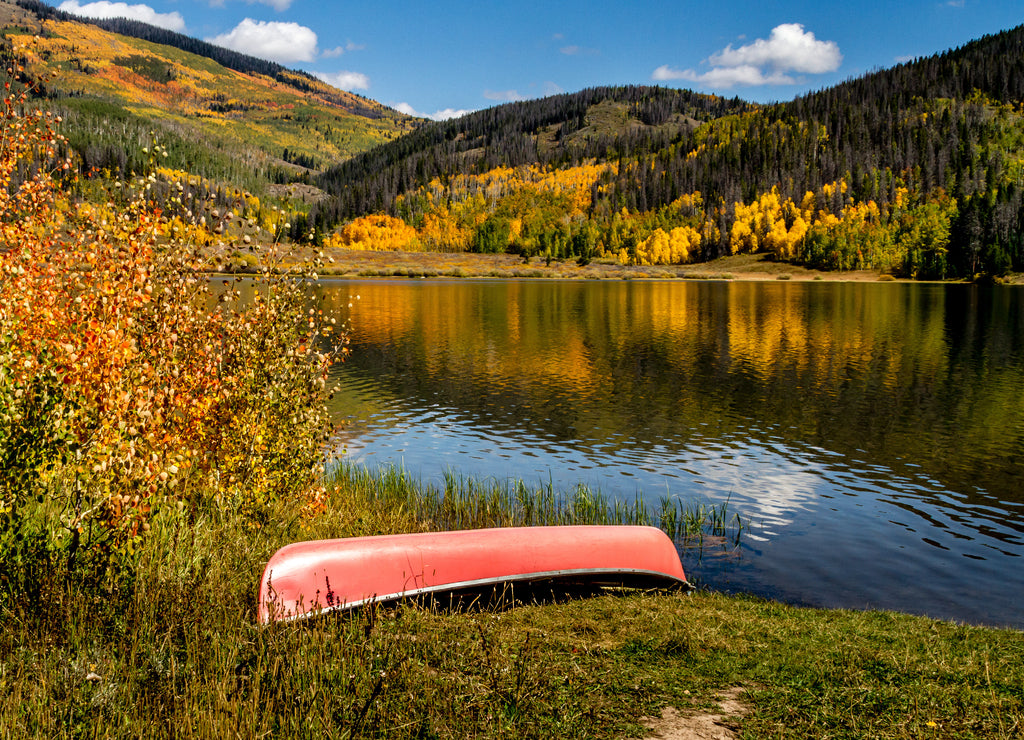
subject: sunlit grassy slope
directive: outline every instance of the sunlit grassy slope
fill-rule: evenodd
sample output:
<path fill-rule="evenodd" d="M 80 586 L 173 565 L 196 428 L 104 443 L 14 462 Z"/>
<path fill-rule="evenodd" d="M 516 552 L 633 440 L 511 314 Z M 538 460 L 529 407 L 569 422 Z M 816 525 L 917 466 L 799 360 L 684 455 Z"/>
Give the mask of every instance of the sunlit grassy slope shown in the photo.
<path fill-rule="evenodd" d="M 47 96 L 70 113 L 65 133 L 74 142 L 102 143 L 119 141 L 126 147 L 134 146 L 133 131 L 192 142 L 210 151 L 194 153 L 191 159 L 199 166 L 212 161 L 221 162 L 209 172 L 195 173 L 215 177 L 230 176 L 232 168 L 223 163 L 225 157 L 253 169 L 280 167 L 286 172 L 297 172 L 285 160 L 312 168 L 326 168 L 411 129 L 413 119 L 370 100 L 347 93 L 304 75 L 285 73 L 274 78 L 231 70 L 206 57 L 135 38 L 110 33 L 88 23 L 63 20 L 44 20 L 7 0 L 0 0 L 0 23 L 6 47 L 27 62 L 26 70 L 33 78 L 45 80 Z M 122 119 L 122 132 L 110 131 L 110 118 Z"/>

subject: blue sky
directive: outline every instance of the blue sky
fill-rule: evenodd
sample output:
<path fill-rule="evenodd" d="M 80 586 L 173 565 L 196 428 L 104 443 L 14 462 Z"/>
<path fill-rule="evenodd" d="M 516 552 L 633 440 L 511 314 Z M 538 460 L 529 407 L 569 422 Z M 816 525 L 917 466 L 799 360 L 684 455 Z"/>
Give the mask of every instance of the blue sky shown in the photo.
<path fill-rule="evenodd" d="M 1024 23 L 1024 0 L 916 0 L 832 3 L 817 1 L 717 0 L 629 3 L 600 0 L 525 0 L 497 3 L 457 1 L 371 3 L 342 0 L 150 0 L 146 3 L 85 0 L 46 0 L 79 15 L 132 17 L 316 74 L 331 83 L 415 115 L 439 118 L 508 102 L 602 85 L 653 84 L 691 89 L 762 102 L 782 100 L 918 56 L 927 56 Z"/>

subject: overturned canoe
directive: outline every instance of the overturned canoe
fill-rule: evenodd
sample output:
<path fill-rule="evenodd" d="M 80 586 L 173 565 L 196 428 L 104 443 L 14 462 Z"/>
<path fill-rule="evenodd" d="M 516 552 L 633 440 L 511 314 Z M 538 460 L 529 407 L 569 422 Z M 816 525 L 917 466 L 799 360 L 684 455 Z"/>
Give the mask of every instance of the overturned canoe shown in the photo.
<path fill-rule="evenodd" d="M 543 582 L 632 587 L 688 588 L 678 552 L 667 534 L 653 527 L 586 525 L 481 529 L 351 538 L 294 543 L 278 550 L 268 562 L 260 582 L 258 612 L 260 623 L 306 617 L 327 611 L 351 609 L 369 603 L 510 584 Z"/>

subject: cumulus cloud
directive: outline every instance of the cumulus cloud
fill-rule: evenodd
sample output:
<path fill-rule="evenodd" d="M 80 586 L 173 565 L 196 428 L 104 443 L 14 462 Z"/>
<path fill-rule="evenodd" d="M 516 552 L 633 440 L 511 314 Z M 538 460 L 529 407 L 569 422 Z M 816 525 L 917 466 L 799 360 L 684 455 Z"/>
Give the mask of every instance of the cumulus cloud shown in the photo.
<path fill-rule="evenodd" d="M 463 116 L 474 111 L 470 109 L 454 109 L 450 108 L 439 110 L 432 114 L 427 114 L 416 111 L 412 106 L 407 103 L 403 102 L 391 107 L 402 113 L 419 118 L 428 118 L 437 121 L 446 120 Z"/>
<path fill-rule="evenodd" d="M 776 85 L 793 84 L 797 81 L 789 75 L 776 72 L 766 74 L 759 68 L 749 65 L 715 68 L 705 73 L 698 73 L 691 69 L 683 70 L 677 70 L 664 65 L 655 70 L 651 79 L 662 81 L 673 80 L 685 80 L 713 87 L 754 86 L 771 84 Z"/>
<path fill-rule="evenodd" d="M 280 12 L 288 9 L 292 3 L 292 0 L 246 0 L 250 5 L 254 2 L 269 6 Z"/>
<path fill-rule="evenodd" d="M 369 89 L 370 83 L 368 76 L 362 73 L 347 71 L 340 71 L 332 73 L 314 73 L 318 78 L 339 89 L 351 91 L 357 89 Z"/>
<path fill-rule="evenodd" d="M 257 3 L 269 6 L 280 12 L 289 9 L 293 0 L 245 0 L 246 4 L 252 5 Z M 222 8 L 226 6 L 228 0 L 208 0 L 210 7 Z"/>
<path fill-rule="evenodd" d="M 365 45 L 356 44 L 349 40 L 344 46 L 340 45 L 330 49 L 325 50 L 320 54 L 321 58 L 331 58 L 341 56 L 346 52 L 357 51 L 365 49 Z"/>
<path fill-rule="evenodd" d="M 495 91 L 487 89 L 483 94 L 486 99 L 503 102 L 513 102 L 526 100 L 527 98 L 519 93 L 515 90 Z"/>
<path fill-rule="evenodd" d="M 797 80 L 789 73 L 819 74 L 838 70 L 843 58 L 835 41 L 819 41 L 812 32 L 806 31 L 801 23 L 780 24 L 773 29 L 768 39 L 761 39 L 734 49 L 731 45 L 709 57 L 706 61 L 713 68 L 701 73 L 691 69 L 680 70 L 664 65 L 657 68 L 652 75 L 653 80 L 685 80 L 715 87 L 722 87 L 795 84 Z"/>
<path fill-rule="evenodd" d="M 245 18 L 230 32 L 206 39 L 208 42 L 254 56 L 285 64 L 296 62 L 309 62 L 316 59 L 318 38 L 315 32 L 311 29 L 293 22 L 265 22 Z"/>
<path fill-rule="evenodd" d="M 773 29 L 768 40 L 758 39 L 754 43 L 733 49 L 731 45 L 722 51 L 709 57 L 709 63 L 716 67 L 735 67 L 749 65 L 760 67 L 769 66 L 776 70 L 788 70 L 797 72 L 818 73 L 835 71 L 843 60 L 836 42 L 817 40 L 812 32 L 806 32 L 802 24 L 780 24 Z"/>
<path fill-rule="evenodd" d="M 111 2 L 104 0 L 82 4 L 75 0 L 66 0 L 59 6 L 59 10 L 78 16 L 98 19 L 125 18 L 135 20 L 177 32 L 183 32 L 185 28 L 185 23 L 181 14 L 177 12 L 165 13 L 158 13 L 152 7 L 142 4 L 129 5 L 123 2 Z"/>

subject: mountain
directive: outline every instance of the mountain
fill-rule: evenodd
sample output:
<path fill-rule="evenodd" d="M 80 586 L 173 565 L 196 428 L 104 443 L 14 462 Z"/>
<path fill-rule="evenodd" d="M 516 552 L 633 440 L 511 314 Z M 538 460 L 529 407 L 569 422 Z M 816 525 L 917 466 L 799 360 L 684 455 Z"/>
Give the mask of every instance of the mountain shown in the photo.
<path fill-rule="evenodd" d="M 400 194 L 438 177 L 487 172 L 495 168 L 534 165 L 565 167 L 591 161 L 604 161 L 659 150 L 692 133 L 704 122 L 754 109 L 751 104 L 680 90 L 633 86 L 597 88 L 535 100 L 511 103 L 472 113 L 457 119 L 428 124 L 388 145 L 379 147 L 329 170 L 318 181 L 338 198 L 321 210 L 335 220 L 364 214 L 370 208 L 389 208 Z"/>
<path fill-rule="evenodd" d="M 39 96 L 64 119 L 62 131 L 80 158 L 81 172 L 106 172 L 121 176 L 142 171 L 154 142 L 167 151 L 166 165 L 204 178 L 261 193 L 270 185 L 301 179 L 414 129 L 417 121 L 371 100 L 332 87 L 310 75 L 142 23 L 121 19 L 98 21 L 76 18 L 35 0 L 0 0 L 0 22 L 4 57 L 24 64 L 26 77 L 41 84 Z"/>
<path fill-rule="evenodd" d="M 646 86 L 603 87 L 495 107 L 442 123 L 418 121 L 360 96 L 332 88 L 313 76 L 139 22 L 78 20 L 36 0 L 0 0 L 0 27 L 5 58 L 24 66 L 23 82 L 38 84 L 38 98 L 58 113 L 80 175 L 113 179 L 151 170 L 157 146 L 163 158 L 153 197 L 174 200 L 176 189 L 193 189 L 192 197 L 227 204 L 226 192 L 255 194 L 241 207 L 276 235 L 341 248 L 497 252 L 549 260 L 614 261 L 624 264 L 685 264 L 748 251 L 821 269 L 863 269 L 918 278 L 967 278 L 1024 270 L 1024 26 L 782 102 L 766 106 L 683 90 Z M 262 207 L 267 197 L 288 214 L 278 219 Z M 223 240 L 236 246 L 246 234 L 227 231 Z M 78 184 L 76 196 L 90 197 L 89 186 Z"/>
<path fill-rule="evenodd" d="M 698 261 L 745 251 L 768 251 L 776 258 L 828 269 L 863 268 L 917 277 L 966 277 L 1024 269 L 1024 26 L 782 103 L 762 106 L 684 91 L 650 87 L 602 88 L 493 108 L 452 121 L 428 124 L 326 171 L 317 181 L 332 197 L 311 209 L 310 220 L 322 234 L 341 223 L 340 244 L 376 238 L 383 244 L 396 244 L 380 230 L 400 228 L 384 214 L 417 231 L 404 240 L 405 248 L 517 252 L 528 258 L 603 258 L 645 264 Z"/>

